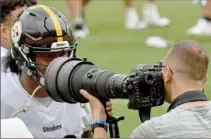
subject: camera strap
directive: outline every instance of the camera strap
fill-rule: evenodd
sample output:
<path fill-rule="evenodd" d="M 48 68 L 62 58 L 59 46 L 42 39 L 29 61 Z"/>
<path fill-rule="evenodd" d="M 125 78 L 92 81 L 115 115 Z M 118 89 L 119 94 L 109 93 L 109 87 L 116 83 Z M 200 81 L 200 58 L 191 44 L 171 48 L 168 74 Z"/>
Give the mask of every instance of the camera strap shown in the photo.
<path fill-rule="evenodd" d="M 151 111 L 151 107 L 148 107 L 144 108 L 140 108 L 139 111 L 139 117 L 142 123 L 146 121 L 146 120 L 150 120 Z"/>
<path fill-rule="evenodd" d="M 168 112 L 173 109 L 180 105 L 181 105 L 188 102 L 204 101 L 208 101 L 208 99 L 205 95 L 204 92 L 203 92 L 199 90 L 195 90 L 193 91 L 189 91 L 184 93 L 180 95 L 172 102 L 167 111 Z"/>

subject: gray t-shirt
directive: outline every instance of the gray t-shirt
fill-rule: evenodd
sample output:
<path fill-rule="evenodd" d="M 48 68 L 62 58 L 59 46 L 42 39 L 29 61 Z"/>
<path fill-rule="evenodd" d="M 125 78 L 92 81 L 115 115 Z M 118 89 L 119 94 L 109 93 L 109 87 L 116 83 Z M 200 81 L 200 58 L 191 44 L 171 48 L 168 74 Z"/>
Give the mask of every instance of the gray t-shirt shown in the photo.
<path fill-rule="evenodd" d="M 210 102 L 203 105 L 197 106 L 187 106 L 181 105 L 177 107 L 169 112 L 159 117 L 152 118 L 152 119 L 145 122 L 135 129 L 131 134 L 130 138 L 211 138 L 211 100 Z"/>

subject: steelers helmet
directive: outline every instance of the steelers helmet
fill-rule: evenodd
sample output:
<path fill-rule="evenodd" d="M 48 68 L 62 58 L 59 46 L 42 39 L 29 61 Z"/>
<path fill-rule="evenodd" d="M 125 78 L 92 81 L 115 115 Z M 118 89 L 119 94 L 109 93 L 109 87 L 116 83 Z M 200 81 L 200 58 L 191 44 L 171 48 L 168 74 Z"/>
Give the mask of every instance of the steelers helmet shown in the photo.
<path fill-rule="evenodd" d="M 18 66 L 20 70 L 22 70 L 27 73 L 28 76 L 32 76 L 37 74 L 38 72 L 36 68 L 36 61 L 35 57 L 36 53 L 40 53 L 63 52 L 68 52 L 68 55 L 75 57 L 76 50 L 77 46 L 77 42 L 72 33 L 72 30 L 69 23 L 64 15 L 55 8 L 43 5 L 35 5 L 24 10 L 18 15 L 17 19 L 14 23 L 12 27 L 11 34 L 11 52 L 13 59 L 15 59 Z"/>

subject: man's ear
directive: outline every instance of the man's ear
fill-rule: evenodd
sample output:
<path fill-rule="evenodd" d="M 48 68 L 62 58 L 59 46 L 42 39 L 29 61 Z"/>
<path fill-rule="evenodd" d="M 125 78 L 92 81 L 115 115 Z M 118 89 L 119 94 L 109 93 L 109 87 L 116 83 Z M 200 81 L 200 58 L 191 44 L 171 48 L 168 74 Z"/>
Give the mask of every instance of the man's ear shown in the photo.
<path fill-rule="evenodd" d="M 208 79 L 208 74 L 207 72 L 206 76 L 203 81 L 203 84 L 205 84 Z"/>
<path fill-rule="evenodd" d="M 170 72 L 171 71 L 166 68 L 164 72 L 163 71 L 164 77 L 164 81 L 165 83 L 169 83 L 171 81 L 172 77 L 172 73 Z"/>

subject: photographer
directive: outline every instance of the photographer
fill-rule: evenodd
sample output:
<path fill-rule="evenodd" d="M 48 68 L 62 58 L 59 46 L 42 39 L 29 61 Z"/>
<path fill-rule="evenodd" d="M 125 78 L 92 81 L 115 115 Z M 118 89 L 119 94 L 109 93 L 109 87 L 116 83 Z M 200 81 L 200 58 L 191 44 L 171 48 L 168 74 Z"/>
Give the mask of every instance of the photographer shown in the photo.
<path fill-rule="evenodd" d="M 46 68 L 50 62 L 59 57 L 65 58 L 66 57 L 74 57 L 76 52 L 77 43 L 72 33 L 71 27 L 63 14 L 54 8 L 43 5 L 37 5 L 26 9 L 20 13 L 12 27 L 11 32 L 11 53 L 9 53 L 2 60 L 5 69 L 1 71 L 1 119 L 13 118 L 16 117 L 21 119 L 35 138 L 61 138 L 92 137 L 89 126 L 92 121 L 88 103 L 82 103 L 84 104 L 76 103 L 73 104 L 56 102 L 51 99 L 44 88 L 43 81 Z M 111 103 L 109 101 L 107 106 L 111 107 Z M 9 69 L 12 72 L 5 72 Z"/>
<path fill-rule="evenodd" d="M 208 69 L 209 57 L 207 52 L 203 48 L 200 44 L 194 41 L 181 41 L 176 44 L 168 53 L 164 60 L 163 65 L 162 71 L 164 80 L 165 90 L 165 96 L 166 102 L 171 103 L 168 113 L 165 114 L 159 117 L 152 118 L 152 119 L 145 122 L 135 129 L 131 134 L 130 138 L 155 138 L 159 137 L 164 138 L 205 138 L 211 137 L 211 103 L 207 99 L 196 101 L 189 101 L 185 103 L 181 103 L 177 107 L 173 107 L 179 100 L 183 96 L 192 93 L 197 93 L 203 97 L 203 86 L 207 80 L 208 74 Z M 80 90 L 82 95 L 89 100 L 93 113 L 94 120 L 106 120 L 106 116 L 103 106 L 98 99 L 94 97 L 84 90 Z M 103 128 L 99 127 L 94 129 L 94 137 L 99 138 L 107 138 L 106 132 Z"/>

